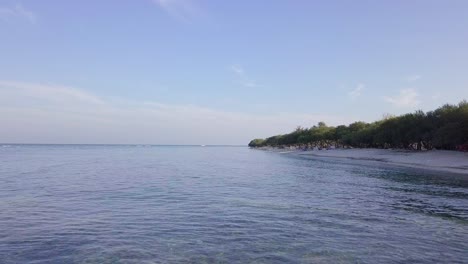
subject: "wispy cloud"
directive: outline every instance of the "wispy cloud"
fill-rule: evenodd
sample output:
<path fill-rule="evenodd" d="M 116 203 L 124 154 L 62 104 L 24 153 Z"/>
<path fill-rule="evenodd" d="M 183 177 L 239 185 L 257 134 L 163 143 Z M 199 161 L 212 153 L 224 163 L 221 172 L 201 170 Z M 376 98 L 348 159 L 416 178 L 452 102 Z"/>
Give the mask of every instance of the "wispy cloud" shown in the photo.
<path fill-rule="evenodd" d="M 57 103 L 74 105 L 72 104 L 80 104 L 99 105 L 105 103 L 99 98 L 92 94 L 79 89 L 70 87 L 51 84 L 43 84 L 8 81 L 0 81 L 0 89 L 4 92 L 13 90 L 17 98 L 20 95 L 31 100 L 38 100 L 45 103 Z M 5 97 L 10 100 L 13 98 Z"/>
<path fill-rule="evenodd" d="M 33 24 L 35 24 L 37 20 L 36 16 L 32 11 L 28 10 L 21 5 L 17 4 L 13 7 L 0 7 L 0 20 L 2 20 L 6 22 L 13 22 L 14 20 L 21 19 L 25 20 Z"/>
<path fill-rule="evenodd" d="M 168 14 L 175 19 L 185 23 L 189 22 L 194 19 L 202 16 L 203 14 L 202 9 L 191 0 L 151 0 Z"/>
<path fill-rule="evenodd" d="M 244 69 L 239 65 L 232 65 L 231 68 L 232 71 L 238 75 L 241 76 L 245 75 Z"/>
<path fill-rule="evenodd" d="M 410 82 L 414 82 L 421 79 L 422 77 L 421 75 L 413 74 L 415 75 L 411 75 L 406 78 L 407 81 Z"/>
<path fill-rule="evenodd" d="M 249 77 L 243 67 L 239 65 L 236 64 L 231 66 L 231 70 L 237 77 L 241 85 L 245 87 L 250 88 L 263 87 L 263 86 L 259 84 L 254 80 Z"/>
<path fill-rule="evenodd" d="M 384 100 L 389 103 L 396 107 L 401 108 L 415 107 L 419 105 L 420 104 L 419 95 L 414 89 L 410 88 L 411 89 L 404 89 L 400 90 L 399 95 L 392 97 L 386 96 L 385 95 Z"/>
<path fill-rule="evenodd" d="M 437 93 L 434 93 L 431 97 L 432 100 L 437 101 L 440 99 L 441 95 L 438 91 Z"/>
<path fill-rule="evenodd" d="M 362 93 L 365 88 L 365 84 L 361 83 L 359 83 L 356 88 L 348 93 L 348 96 L 353 100 L 355 100 L 360 97 Z"/>
<path fill-rule="evenodd" d="M 312 114 L 282 113 L 256 114 L 241 112 L 231 112 L 194 105 L 168 104 L 150 101 L 135 101 L 97 96 L 81 89 L 66 86 L 9 81 L 0 81 L 0 133 L 0 138 L 6 142 L 67 143 L 126 143 L 133 144 L 137 143 L 148 144 L 246 144 L 252 137 L 265 137 L 270 135 L 288 132 L 298 125 L 314 124 L 321 120 L 335 125 L 351 121 L 334 115 Z"/>

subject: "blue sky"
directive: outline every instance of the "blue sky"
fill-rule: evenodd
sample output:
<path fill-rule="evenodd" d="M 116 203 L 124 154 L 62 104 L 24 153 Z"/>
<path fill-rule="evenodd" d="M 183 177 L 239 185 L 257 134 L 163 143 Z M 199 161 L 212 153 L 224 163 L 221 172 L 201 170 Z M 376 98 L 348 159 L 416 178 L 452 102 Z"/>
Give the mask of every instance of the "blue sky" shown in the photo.
<path fill-rule="evenodd" d="M 463 0 L 439 1 L 423 0 L 397 1 L 279 1 L 137 0 L 66 1 L 0 0 L 0 142 L 62 143 L 229 144 L 245 144 L 252 138 L 288 132 L 299 125 L 309 127 L 321 121 L 334 125 L 360 120 L 373 122 L 386 114 L 401 114 L 419 109 L 430 110 L 445 103 L 456 103 L 468 97 L 468 2 Z"/>

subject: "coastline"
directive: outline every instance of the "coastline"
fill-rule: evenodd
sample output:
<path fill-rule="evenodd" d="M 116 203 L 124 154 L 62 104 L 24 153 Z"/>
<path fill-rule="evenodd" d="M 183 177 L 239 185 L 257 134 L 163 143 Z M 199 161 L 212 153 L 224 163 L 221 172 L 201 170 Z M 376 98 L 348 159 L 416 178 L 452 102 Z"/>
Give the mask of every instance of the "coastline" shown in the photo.
<path fill-rule="evenodd" d="M 337 159 L 353 161 L 367 161 L 396 166 L 426 170 L 436 172 L 444 172 L 468 175 L 468 153 L 464 152 L 440 150 L 418 151 L 379 149 L 341 149 L 319 150 L 306 150 L 308 151 L 277 149 L 269 148 L 265 150 L 286 154 L 304 156 L 312 158 L 329 159 Z"/>

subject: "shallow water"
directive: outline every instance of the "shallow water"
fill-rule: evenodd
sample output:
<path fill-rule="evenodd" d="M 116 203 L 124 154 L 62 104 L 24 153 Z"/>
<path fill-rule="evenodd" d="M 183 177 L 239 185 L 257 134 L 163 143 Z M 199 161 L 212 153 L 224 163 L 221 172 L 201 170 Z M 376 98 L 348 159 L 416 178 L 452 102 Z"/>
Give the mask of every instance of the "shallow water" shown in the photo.
<path fill-rule="evenodd" d="M 244 147 L 107 146 L 78 145 L 11 145 L 0 148 L 0 263 L 281 263 L 466 263 L 468 259 L 468 178 L 464 176 L 434 174 L 400 168 L 379 167 L 374 164 L 348 164 L 333 160 L 320 160 L 248 149 Z"/>

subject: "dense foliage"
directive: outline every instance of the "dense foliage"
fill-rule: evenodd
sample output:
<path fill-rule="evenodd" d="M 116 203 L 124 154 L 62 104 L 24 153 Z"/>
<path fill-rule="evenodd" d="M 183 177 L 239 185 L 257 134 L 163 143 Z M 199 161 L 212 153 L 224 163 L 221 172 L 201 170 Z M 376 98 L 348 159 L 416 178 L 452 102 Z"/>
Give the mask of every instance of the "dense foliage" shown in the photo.
<path fill-rule="evenodd" d="M 264 139 L 254 139 L 249 144 L 250 147 L 259 147 L 268 146 L 279 147 L 293 145 L 298 145 L 306 147 L 314 147 L 323 148 L 332 147 L 386 148 L 423 149 L 430 149 L 434 148 L 451 150 L 462 144 L 468 144 L 468 102 L 465 100 L 456 105 L 451 105 L 447 104 L 435 110 L 426 113 L 420 111 L 396 117 L 387 117 L 382 120 L 371 123 L 357 122 L 351 124 L 347 126 L 343 125 L 335 127 L 331 127 L 322 122 L 308 129 L 299 127 L 294 131 L 287 134 L 274 136 Z"/>

